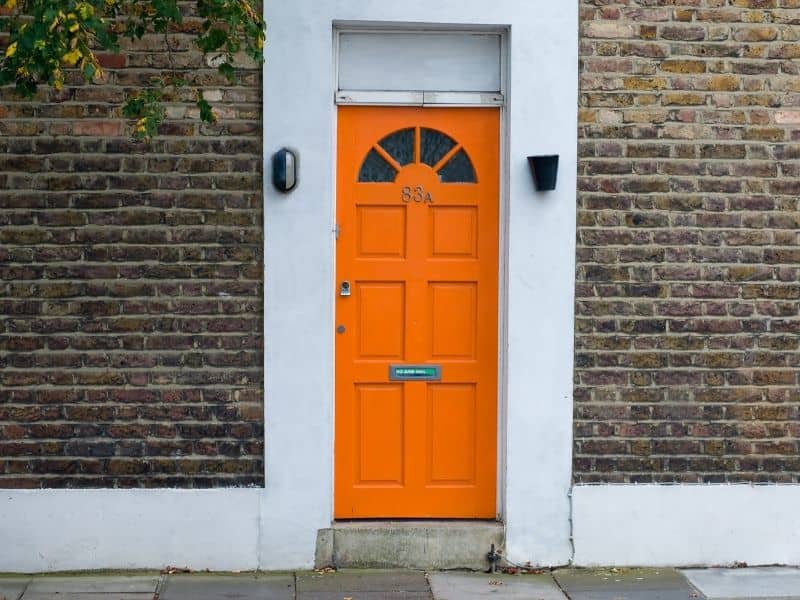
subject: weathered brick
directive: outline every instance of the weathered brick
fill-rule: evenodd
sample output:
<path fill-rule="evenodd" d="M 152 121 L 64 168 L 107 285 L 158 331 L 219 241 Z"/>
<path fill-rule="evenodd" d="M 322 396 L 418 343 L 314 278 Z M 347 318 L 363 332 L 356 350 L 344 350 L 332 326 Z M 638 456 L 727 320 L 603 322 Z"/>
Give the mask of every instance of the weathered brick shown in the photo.
<path fill-rule="evenodd" d="M 620 31 L 619 37 L 582 37 L 581 109 L 589 116 L 578 131 L 583 151 L 579 164 L 578 231 L 576 299 L 575 479 L 586 482 L 800 482 L 796 421 L 800 407 L 797 374 L 800 357 L 797 272 L 800 217 L 796 199 L 800 194 L 798 110 L 788 95 L 796 92 L 798 45 L 796 7 L 774 0 L 609 3 L 598 0 L 582 0 L 583 30 L 588 32 L 604 7 L 622 7 L 606 32 Z M 634 27 L 639 39 L 627 38 L 628 27 Z M 664 459 L 655 463 L 645 460 L 655 453 Z"/>
<path fill-rule="evenodd" d="M 632 24 L 623 23 L 612 21 L 594 21 L 586 23 L 584 30 L 584 35 L 589 38 L 611 38 L 615 39 L 622 38 L 630 38 L 634 37 L 635 30 Z"/>
<path fill-rule="evenodd" d="M 694 60 L 682 60 L 677 59 L 673 60 L 666 60 L 661 63 L 659 67 L 663 71 L 675 73 L 693 74 L 706 72 L 707 66 L 704 61 Z"/>
<path fill-rule="evenodd" d="M 99 53 L 100 64 L 114 72 L 107 85 L 80 85 L 77 77 L 60 92 L 45 89 L 32 103 L 18 99 L 8 87 L 0 90 L 0 302 L 0 488 L 75 487 L 201 487 L 263 485 L 263 420 L 261 306 L 262 239 L 261 222 L 261 87 L 257 69 L 243 65 L 240 80 L 231 84 L 204 67 L 187 31 L 170 36 L 178 66 L 206 87 L 205 96 L 220 111 L 225 127 L 200 129 L 193 94 L 188 92 L 167 102 L 171 116 L 161 137 L 148 144 L 133 141 L 118 111 L 127 91 L 121 85 L 149 82 L 154 66 L 169 64 L 161 36 L 147 36 L 118 55 Z M 184 424 L 193 437 L 182 438 Z"/>

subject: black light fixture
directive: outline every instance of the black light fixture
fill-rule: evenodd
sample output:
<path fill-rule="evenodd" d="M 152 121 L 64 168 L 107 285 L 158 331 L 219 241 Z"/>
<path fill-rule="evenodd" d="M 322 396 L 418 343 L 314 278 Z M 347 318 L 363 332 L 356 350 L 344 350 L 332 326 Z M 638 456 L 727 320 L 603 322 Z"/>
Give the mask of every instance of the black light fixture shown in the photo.
<path fill-rule="evenodd" d="M 278 190 L 285 193 L 291 191 L 297 184 L 297 154 L 293 151 L 287 148 L 283 148 L 275 153 L 272 158 L 272 179 L 274 187 Z"/>
<path fill-rule="evenodd" d="M 538 156 L 527 156 L 529 165 L 533 178 L 535 187 L 537 191 L 551 191 L 556 189 L 559 155 L 542 155 Z"/>

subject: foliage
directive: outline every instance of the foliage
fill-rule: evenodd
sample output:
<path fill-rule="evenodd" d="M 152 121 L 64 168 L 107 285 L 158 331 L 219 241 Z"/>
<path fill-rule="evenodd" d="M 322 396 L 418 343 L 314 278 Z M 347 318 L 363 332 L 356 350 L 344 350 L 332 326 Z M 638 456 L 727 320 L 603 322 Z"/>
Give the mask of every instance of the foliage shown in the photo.
<path fill-rule="evenodd" d="M 182 25 L 183 17 L 177 0 L 0 0 L 0 4 L 11 17 L 4 19 L 9 36 L 5 52 L 0 58 L 0 85 L 14 83 L 17 93 L 26 98 L 34 97 L 40 84 L 49 84 L 58 91 L 65 85 L 65 69 L 77 69 L 86 81 L 103 81 L 103 72 L 96 51 L 120 52 L 120 36 L 136 41 L 148 33 L 162 34 L 172 62 L 172 50 L 168 34 Z M 256 10 L 254 0 L 197 0 L 197 13 L 203 21 L 194 41 L 205 54 L 213 53 L 218 71 L 233 83 L 235 79 L 234 57 L 241 51 L 258 63 L 263 62 L 264 23 Z M 165 113 L 162 102 L 166 88 L 182 88 L 185 84 L 173 66 L 155 79 L 150 86 L 130 95 L 123 108 L 123 114 L 134 121 L 134 136 L 147 140 L 156 133 Z M 197 104 L 202 121 L 214 122 L 214 110 L 197 90 Z"/>

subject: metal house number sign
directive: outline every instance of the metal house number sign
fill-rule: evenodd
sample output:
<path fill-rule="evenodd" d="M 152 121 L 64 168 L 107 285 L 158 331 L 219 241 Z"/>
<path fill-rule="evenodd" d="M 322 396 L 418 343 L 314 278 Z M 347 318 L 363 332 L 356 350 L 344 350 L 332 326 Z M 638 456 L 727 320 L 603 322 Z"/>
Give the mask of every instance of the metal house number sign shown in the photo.
<path fill-rule="evenodd" d="M 401 198 L 404 203 L 416 202 L 417 203 L 428 203 L 432 204 L 434 201 L 431 192 L 424 189 L 423 186 L 418 185 L 413 187 L 409 186 L 404 186 L 401 191 Z"/>

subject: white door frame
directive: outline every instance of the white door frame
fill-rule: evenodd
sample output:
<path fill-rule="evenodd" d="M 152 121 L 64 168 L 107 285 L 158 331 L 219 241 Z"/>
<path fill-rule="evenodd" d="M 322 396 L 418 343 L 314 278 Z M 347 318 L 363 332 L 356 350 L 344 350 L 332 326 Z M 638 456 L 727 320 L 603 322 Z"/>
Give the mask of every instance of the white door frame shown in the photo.
<path fill-rule="evenodd" d="M 497 93 L 465 92 L 453 92 L 441 93 L 410 90 L 402 91 L 336 91 L 335 102 L 337 106 L 355 105 L 368 106 L 410 106 L 486 108 L 500 108 L 500 117 L 498 215 L 498 313 L 497 330 L 498 334 L 497 395 L 497 438 L 496 517 L 498 521 L 503 521 L 505 513 L 505 485 L 506 383 L 507 313 L 508 211 L 507 117 L 506 102 L 508 95 L 508 28 L 489 27 L 481 28 L 452 27 L 448 28 L 430 26 L 423 29 L 412 29 L 403 24 L 378 28 L 371 24 L 360 27 L 350 22 L 344 25 L 334 24 L 334 41 L 335 79 L 338 83 L 339 43 L 341 34 L 350 32 L 373 33 L 387 32 L 412 34 L 422 36 L 431 33 L 476 34 L 494 33 L 500 35 L 500 88 Z M 333 310 L 335 314 L 335 285 L 332 289 Z M 335 178 L 337 156 L 333 158 Z M 334 198 L 334 216 L 337 202 Z M 334 422 L 330 424 L 333 431 Z"/>

